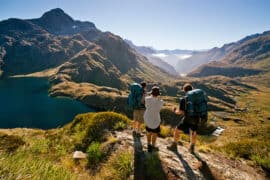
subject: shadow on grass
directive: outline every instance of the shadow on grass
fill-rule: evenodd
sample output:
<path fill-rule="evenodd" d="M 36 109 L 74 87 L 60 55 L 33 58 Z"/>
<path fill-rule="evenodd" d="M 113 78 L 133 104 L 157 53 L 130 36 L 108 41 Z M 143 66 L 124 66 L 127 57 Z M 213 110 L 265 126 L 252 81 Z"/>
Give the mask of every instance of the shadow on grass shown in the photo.
<path fill-rule="evenodd" d="M 150 153 L 146 152 L 143 151 L 143 146 L 140 138 L 135 135 L 133 135 L 134 145 L 133 144 L 134 152 L 134 180 L 152 180 L 150 179 L 159 180 L 165 180 L 167 179 L 166 174 L 163 168 L 158 152 L 154 152 Z"/>
<path fill-rule="evenodd" d="M 134 152 L 134 180 L 140 180 L 145 179 L 145 171 L 144 162 L 145 156 L 143 150 L 142 142 L 141 142 L 140 138 L 133 134 L 134 146 L 133 144 Z"/>
<path fill-rule="evenodd" d="M 165 180 L 169 178 L 167 176 L 162 165 L 162 163 L 159 156 L 158 152 L 153 152 L 151 153 L 147 153 L 145 157 L 145 164 L 146 178 L 144 179 L 151 180 L 149 179 L 160 180 Z"/>

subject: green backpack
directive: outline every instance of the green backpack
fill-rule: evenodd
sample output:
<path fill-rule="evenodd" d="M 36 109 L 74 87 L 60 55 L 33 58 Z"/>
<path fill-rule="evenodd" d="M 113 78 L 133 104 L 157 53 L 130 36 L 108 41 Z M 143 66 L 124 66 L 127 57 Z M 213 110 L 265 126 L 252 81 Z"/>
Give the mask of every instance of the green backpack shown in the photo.
<path fill-rule="evenodd" d="M 195 90 L 188 91 L 186 97 L 186 116 L 191 117 L 200 118 L 205 120 L 205 119 L 207 120 L 208 109 L 207 106 L 207 99 L 206 94 L 203 90 L 199 89 L 193 89 Z"/>
<path fill-rule="evenodd" d="M 130 108 L 135 109 L 139 109 L 143 107 L 143 104 L 141 102 L 143 95 L 143 89 L 141 85 L 137 83 L 134 83 L 130 85 L 130 93 L 128 97 L 128 102 L 127 102 Z"/>

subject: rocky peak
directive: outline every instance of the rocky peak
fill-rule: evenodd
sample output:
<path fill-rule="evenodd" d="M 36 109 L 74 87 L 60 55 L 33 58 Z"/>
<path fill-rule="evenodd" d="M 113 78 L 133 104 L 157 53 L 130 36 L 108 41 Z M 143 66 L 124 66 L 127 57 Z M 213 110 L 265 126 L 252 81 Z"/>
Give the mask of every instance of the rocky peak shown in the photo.
<path fill-rule="evenodd" d="M 42 27 L 48 31 L 49 32 L 56 35 L 70 35 L 79 33 L 84 31 L 88 31 L 96 28 L 94 24 L 90 22 L 84 22 L 76 20 L 72 18 L 61 9 L 60 8 L 56 8 L 44 13 L 41 18 L 29 20 L 32 22 Z"/>
<path fill-rule="evenodd" d="M 74 23 L 74 20 L 67 14 L 61 9 L 60 8 L 56 8 L 44 13 L 40 19 L 40 20 L 52 23 L 53 24 L 57 23 L 66 24 L 70 24 Z"/>

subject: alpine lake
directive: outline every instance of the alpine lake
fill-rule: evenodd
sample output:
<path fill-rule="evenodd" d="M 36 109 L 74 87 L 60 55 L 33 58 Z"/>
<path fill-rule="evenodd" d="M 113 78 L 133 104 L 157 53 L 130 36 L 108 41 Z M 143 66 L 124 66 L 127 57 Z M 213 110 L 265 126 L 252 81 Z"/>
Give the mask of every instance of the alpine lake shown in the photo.
<path fill-rule="evenodd" d="M 35 128 L 48 129 L 60 127 L 73 120 L 76 115 L 80 113 L 93 112 L 94 110 L 77 101 L 70 98 L 62 97 L 49 97 L 48 92 L 50 85 L 47 78 L 21 77 L 19 78 L 9 78 L 0 80 L 0 128 Z"/>

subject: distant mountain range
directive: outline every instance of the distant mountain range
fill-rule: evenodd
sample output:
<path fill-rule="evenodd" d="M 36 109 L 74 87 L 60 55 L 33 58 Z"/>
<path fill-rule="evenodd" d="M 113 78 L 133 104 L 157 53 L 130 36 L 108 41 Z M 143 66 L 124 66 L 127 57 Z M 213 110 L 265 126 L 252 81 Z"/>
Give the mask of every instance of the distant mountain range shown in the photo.
<path fill-rule="evenodd" d="M 248 36 L 234 43 L 226 44 L 220 48 L 215 48 L 204 51 L 197 51 L 174 49 L 176 50 L 158 50 L 151 47 L 143 46 L 137 46 L 128 40 L 124 40 L 120 37 L 109 32 L 102 32 L 91 22 L 83 22 L 72 18 L 61 9 L 57 8 L 44 13 L 40 18 L 23 20 L 15 18 L 4 20 L 0 22 L 0 77 L 6 77 L 16 75 L 27 74 L 42 71 L 53 68 L 57 68 L 56 72 L 51 78 L 53 82 L 71 81 L 78 82 L 86 82 L 113 87 L 122 88 L 126 87 L 128 82 L 137 81 L 161 82 L 177 77 L 181 74 L 189 73 L 188 75 L 197 77 L 214 75 L 237 76 L 243 76 L 261 73 L 269 70 L 270 38 L 270 31 L 259 34 Z"/>
<path fill-rule="evenodd" d="M 129 45 L 148 58 L 150 62 L 163 69 L 167 72 L 173 75 L 186 74 L 197 77 L 216 75 L 220 75 L 232 77 L 239 76 L 244 76 L 257 74 L 265 71 L 269 70 L 270 65 L 269 60 L 269 42 L 270 30 L 260 34 L 259 33 L 252 35 L 246 37 L 236 42 L 226 44 L 219 48 L 217 47 L 213 48 L 209 50 L 200 50 L 196 51 L 175 49 L 176 50 L 157 50 L 152 47 L 142 46 L 138 46 L 134 45 L 131 41 L 126 40 Z"/>
<path fill-rule="evenodd" d="M 194 76 L 198 77 L 214 75 L 221 75 L 233 77 L 238 76 L 244 76 L 256 74 L 266 71 L 270 71 L 270 31 L 267 31 L 261 34 L 255 34 L 244 38 L 234 43 L 227 44 L 220 48 L 214 48 L 208 51 L 195 54 L 191 57 L 185 60 L 183 66 L 193 66 L 194 69 L 193 72 L 189 73 L 189 76 Z"/>
<path fill-rule="evenodd" d="M 150 62 L 158 67 L 162 69 L 168 73 L 174 76 L 179 76 L 179 71 L 176 70 L 176 67 L 177 63 L 183 59 L 184 59 L 191 56 L 195 51 L 189 50 L 183 50 L 179 49 L 171 50 L 159 50 L 152 47 L 144 46 L 135 46 L 133 42 L 129 40 L 125 40 L 128 44 L 138 52 L 142 54 L 147 57 Z"/>
<path fill-rule="evenodd" d="M 40 18 L 23 20 L 13 18 L 6 20 L 0 22 L 0 76 L 4 77 L 21 74 L 26 74 L 45 70 L 51 68 L 57 68 L 59 69 L 51 78 L 54 83 L 65 81 L 86 82 L 107 86 L 119 88 L 125 88 L 128 82 L 137 81 L 144 81 L 157 82 L 172 78 L 166 72 L 153 65 L 143 56 L 132 48 L 120 37 L 109 32 L 103 32 L 96 28 L 94 24 L 90 22 L 84 22 L 75 20 L 68 15 L 61 9 L 57 8 L 44 13 Z"/>

